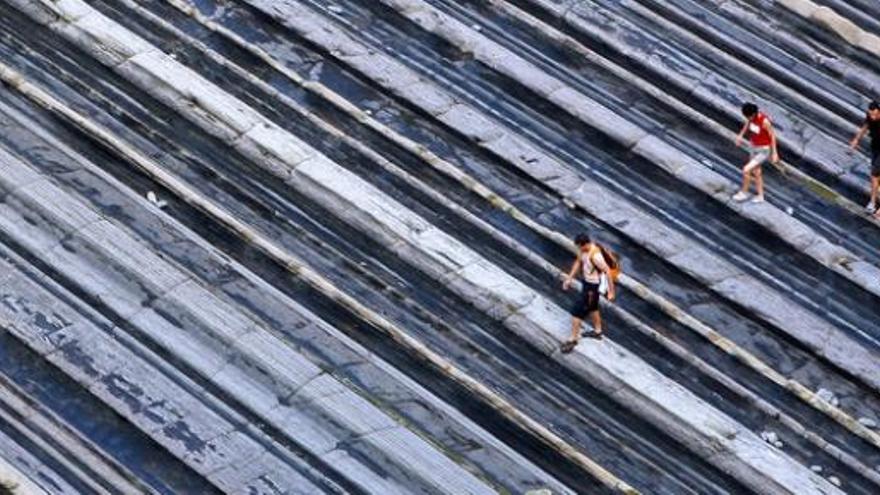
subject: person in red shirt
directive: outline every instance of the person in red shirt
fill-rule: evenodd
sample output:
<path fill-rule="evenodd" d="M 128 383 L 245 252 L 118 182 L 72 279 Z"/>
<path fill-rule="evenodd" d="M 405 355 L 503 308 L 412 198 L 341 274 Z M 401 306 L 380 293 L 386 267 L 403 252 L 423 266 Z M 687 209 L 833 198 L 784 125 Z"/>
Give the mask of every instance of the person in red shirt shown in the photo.
<path fill-rule="evenodd" d="M 754 178 L 757 193 L 752 202 L 759 203 L 764 202 L 764 185 L 761 166 L 769 159 L 773 163 L 777 163 L 779 159 L 776 138 L 770 119 L 753 103 L 745 103 L 741 109 L 746 121 L 736 139 L 736 146 L 740 147 L 745 136 L 749 133 L 749 143 L 750 159 L 743 168 L 743 181 L 741 190 L 733 196 L 733 200 L 742 202 L 749 198 L 749 191 L 752 178 Z"/>

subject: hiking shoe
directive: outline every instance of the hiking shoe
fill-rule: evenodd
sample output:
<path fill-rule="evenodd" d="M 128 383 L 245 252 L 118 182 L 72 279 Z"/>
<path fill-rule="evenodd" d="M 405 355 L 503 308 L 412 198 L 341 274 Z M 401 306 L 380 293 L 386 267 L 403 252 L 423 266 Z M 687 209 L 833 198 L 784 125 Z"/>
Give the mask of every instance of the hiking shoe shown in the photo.
<path fill-rule="evenodd" d="M 560 346 L 560 349 L 563 354 L 567 354 L 573 351 L 576 346 L 577 346 L 578 342 L 579 341 L 567 340 Z"/>
<path fill-rule="evenodd" d="M 763 196 L 755 196 L 750 202 L 754 204 L 758 204 L 766 202 Z"/>
<path fill-rule="evenodd" d="M 865 207 L 866 212 L 869 213 L 874 213 L 876 210 L 876 206 L 874 202 L 869 202 Z"/>
<path fill-rule="evenodd" d="M 732 197 L 733 200 L 739 202 L 745 201 L 749 196 L 749 194 L 745 192 L 741 191 L 740 191 L 735 194 Z"/>

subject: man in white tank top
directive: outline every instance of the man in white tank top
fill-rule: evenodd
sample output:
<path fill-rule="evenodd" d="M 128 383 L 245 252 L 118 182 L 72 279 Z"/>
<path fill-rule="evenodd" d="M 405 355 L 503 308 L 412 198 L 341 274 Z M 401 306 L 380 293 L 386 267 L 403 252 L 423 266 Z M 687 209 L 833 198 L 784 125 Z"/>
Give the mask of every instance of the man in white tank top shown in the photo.
<path fill-rule="evenodd" d="M 615 293 L 613 277 L 609 276 L 609 267 L 599 247 L 593 242 L 587 234 L 581 234 L 576 237 L 575 241 L 579 249 L 576 259 L 568 275 L 563 283 L 563 290 L 569 290 L 579 270 L 583 275 L 583 289 L 577 300 L 570 310 L 572 316 L 571 337 L 560 346 L 563 353 L 571 352 L 580 340 L 583 321 L 588 315 L 593 323 L 594 331 L 588 336 L 601 339 L 603 333 L 601 317 L 599 310 L 600 285 L 603 273 L 608 284 L 607 298 L 614 301 Z"/>

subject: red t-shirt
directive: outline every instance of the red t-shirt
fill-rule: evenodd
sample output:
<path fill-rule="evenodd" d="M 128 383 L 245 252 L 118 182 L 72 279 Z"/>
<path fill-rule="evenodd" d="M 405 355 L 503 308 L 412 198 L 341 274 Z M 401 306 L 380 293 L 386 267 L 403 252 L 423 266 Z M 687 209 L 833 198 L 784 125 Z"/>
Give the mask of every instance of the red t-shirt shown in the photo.
<path fill-rule="evenodd" d="M 770 132 L 764 127 L 765 123 L 768 119 L 764 114 L 759 112 L 749 121 L 748 128 L 750 135 L 750 142 L 753 147 L 763 147 L 771 145 L 771 141 Z"/>

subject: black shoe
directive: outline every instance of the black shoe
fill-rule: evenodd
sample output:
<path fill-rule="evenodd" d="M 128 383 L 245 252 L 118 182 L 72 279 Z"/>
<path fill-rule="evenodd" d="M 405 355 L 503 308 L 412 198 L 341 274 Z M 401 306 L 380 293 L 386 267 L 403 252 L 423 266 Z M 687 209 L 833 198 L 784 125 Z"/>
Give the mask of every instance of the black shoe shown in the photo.
<path fill-rule="evenodd" d="M 573 351 L 573 349 L 577 346 L 578 342 L 572 340 L 568 340 L 561 344 L 560 349 L 563 354 L 567 354 Z"/>

